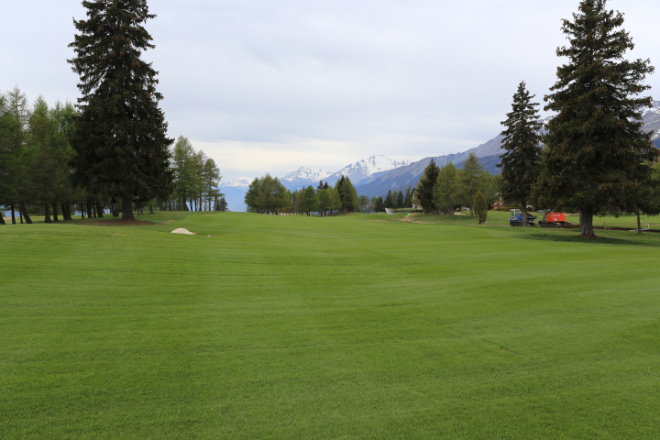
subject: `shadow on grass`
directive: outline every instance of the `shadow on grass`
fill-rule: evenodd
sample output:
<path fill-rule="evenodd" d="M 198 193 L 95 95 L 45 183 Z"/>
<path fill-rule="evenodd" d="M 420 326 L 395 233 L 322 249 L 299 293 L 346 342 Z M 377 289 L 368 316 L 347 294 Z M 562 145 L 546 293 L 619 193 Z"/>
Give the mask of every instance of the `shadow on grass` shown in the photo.
<path fill-rule="evenodd" d="M 660 235 L 645 233 L 640 235 L 635 232 L 611 231 L 596 231 L 597 236 L 592 238 L 579 236 L 579 232 L 567 232 L 563 231 L 558 234 L 558 231 L 550 232 L 535 231 L 525 234 L 521 234 L 521 238 L 530 240 L 545 241 L 568 242 L 577 243 L 600 244 L 629 245 L 660 247 Z M 624 238 L 622 236 L 625 234 L 635 235 Z M 614 234 L 618 235 L 613 238 Z"/>

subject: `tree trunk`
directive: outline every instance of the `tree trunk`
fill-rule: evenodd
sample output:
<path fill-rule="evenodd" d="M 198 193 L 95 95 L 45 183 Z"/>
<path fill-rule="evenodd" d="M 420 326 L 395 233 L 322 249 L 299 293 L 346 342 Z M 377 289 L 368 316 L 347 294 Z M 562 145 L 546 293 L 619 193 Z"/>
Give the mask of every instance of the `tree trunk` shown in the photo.
<path fill-rule="evenodd" d="M 6 225 L 6 223 L 4 219 L 4 211 L 0 211 L 0 225 Z"/>
<path fill-rule="evenodd" d="M 523 227 L 527 227 L 528 225 L 527 214 L 527 210 L 526 201 L 522 204 L 521 208 L 522 220 L 522 225 Z"/>
<path fill-rule="evenodd" d="M 96 210 L 98 218 L 104 218 L 104 207 L 98 202 L 96 202 Z"/>
<path fill-rule="evenodd" d="M 11 212 L 12 224 L 16 224 L 15 213 L 15 206 L 13 203 L 11 206 Z"/>
<path fill-rule="evenodd" d="M 61 205 L 63 220 L 66 221 L 72 220 L 71 215 L 71 206 L 69 202 L 62 202 Z"/>
<path fill-rule="evenodd" d="M 149 212 L 150 214 L 154 214 L 153 206 L 154 205 L 150 203 L 149 206 Z"/>
<path fill-rule="evenodd" d="M 44 208 L 45 206 L 45 220 L 44 220 L 46 224 L 52 223 L 50 216 L 50 210 L 49 203 L 45 203 Z"/>
<path fill-rule="evenodd" d="M 580 218 L 581 236 L 586 237 L 596 237 L 593 228 L 593 209 L 588 208 L 580 210 Z"/>
<path fill-rule="evenodd" d="M 27 212 L 27 211 L 23 202 L 20 202 L 19 205 L 19 211 L 22 217 L 25 218 L 25 223 L 28 224 L 32 224 L 31 218 Z"/>
<path fill-rule="evenodd" d="M 121 220 L 124 221 L 130 221 L 135 220 L 133 212 L 132 201 L 132 196 L 123 196 L 122 199 L 122 216 Z"/>
<path fill-rule="evenodd" d="M 59 217 L 58 219 L 59 214 L 58 210 L 57 203 L 53 203 L 53 221 L 55 222 L 59 222 Z"/>
<path fill-rule="evenodd" d="M 640 212 L 638 209 L 637 213 L 637 217 L 638 233 L 641 234 L 642 232 L 641 225 Z"/>

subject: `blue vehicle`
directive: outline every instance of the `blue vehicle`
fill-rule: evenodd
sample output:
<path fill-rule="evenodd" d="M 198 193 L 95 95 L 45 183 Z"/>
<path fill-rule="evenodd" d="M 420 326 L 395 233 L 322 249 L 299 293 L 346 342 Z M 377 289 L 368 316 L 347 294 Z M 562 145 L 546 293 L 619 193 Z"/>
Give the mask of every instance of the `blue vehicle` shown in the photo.
<path fill-rule="evenodd" d="M 522 213 L 520 209 L 511 209 L 509 212 L 509 222 L 511 226 L 522 226 L 523 220 Z M 537 218 L 537 216 L 534 216 L 527 212 L 527 221 L 530 226 L 535 226 L 534 222 Z"/>

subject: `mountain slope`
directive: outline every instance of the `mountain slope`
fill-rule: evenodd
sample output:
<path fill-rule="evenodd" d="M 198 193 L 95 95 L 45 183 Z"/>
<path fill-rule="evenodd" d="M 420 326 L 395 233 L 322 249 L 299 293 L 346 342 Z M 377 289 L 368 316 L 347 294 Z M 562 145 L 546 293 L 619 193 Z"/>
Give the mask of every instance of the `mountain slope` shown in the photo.
<path fill-rule="evenodd" d="M 471 151 L 475 153 L 484 167 L 492 174 L 499 174 L 500 170 L 496 167 L 502 152 L 501 145 L 503 138 L 499 135 L 485 143 L 462 153 L 451 154 L 443 156 L 429 157 L 400 168 L 380 174 L 377 178 L 372 179 L 355 186 L 359 194 L 371 197 L 378 196 L 384 196 L 390 190 L 403 190 L 409 186 L 414 188 L 426 167 L 432 158 L 440 168 L 450 162 L 460 169 Z M 642 114 L 642 121 L 644 125 L 644 130 L 653 132 L 652 139 L 656 147 L 660 148 L 660 101 L 654 101 L 652 107 L 643 109 Z M 549 117 L 541 121 L 546 122 Z"/>

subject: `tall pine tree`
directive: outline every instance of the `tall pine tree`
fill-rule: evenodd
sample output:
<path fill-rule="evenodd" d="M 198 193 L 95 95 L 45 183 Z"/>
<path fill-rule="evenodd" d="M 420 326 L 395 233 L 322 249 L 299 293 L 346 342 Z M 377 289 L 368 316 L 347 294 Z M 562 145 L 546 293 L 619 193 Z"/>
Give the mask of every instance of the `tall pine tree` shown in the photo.
<path fill-rule="evenodd" d="M 531 199 L 533 185 L 538 178 L 541 167 L 541 152 L 540 148 L 541 136 L 540 131 L 542 125 L 539 121 L 539 117 L 536 108 L 539 104 L 531 101 L 532 97 L 526 89 L 525 83 L 521 82 L 513 98 L 512 111 L 507 114 L 507 119 L 501 123 L 507 128 L 501 133 L 504 138 L 502 145 L 504 152 L 500 157 L 501 162 L 497 165 L 502 168 L 502 194 L 505 199 L 514 201 L 521 206 L 523 226 L 527 226 L 527 203 Z"/>
<path fill-rule="evenodd" d="M 418 203 L 426 213 L 435 213 L 437 210 L 437 205 L 433 193 L 437 178 L 440 170 L 432 158 L 430 162 L 426 167 L 419 181 L 414 193 L 414 197 Z"/>
<path fill-rule="evenodd" d="M 106 190 L 110 196 L 122 198 L 122 220 L 133 220 L 132 204 L 134 200 L 145 200 L 169 191 L 172 176 L 168 165 L 169 155 L 168 146 L 174 141 L 166 136 L 167 125 L 158 103 L 163 96 L 156 91 L 157 73 L 150 64 L 141 59 L 142 52 L 155 47 L 151 42 L 152 38 L 143 26 L 146 21 L 155 17 L 149 10 L 146 0 L 94 0 L 82 2 L 87 11 L 87 20 L 73 21 L 78 33 L 71 44 L 76 56 L 69 61 L 74 71 L 80 76 L 79 89 L 82 95 L 78 100 L 80 115 L 72 145 L 77 154 L 74 160 L 75 174 L 79 182 L 89 188 Z"/>
<path fill-rule="evenodd" d="M 642 131 L 640 107 L 651 105 L 651 97 L 638 97 L 650 87 L 642 83 L 646 75 L 654 70 L 649 60 L 628 60 L 623 56 L 634 47 L 631 37 L 621 27 L 624 21 L 622 13 L 606 10 L 606 0 L 583 0 L 579 6 L 579 12 L 573 15 L 573 21 L 563 20 L 562 30 L 570 42 L 570 46 L 557 48 L 557 56 L 568 58 L 568 62 L 557 69 L 557 81 L 545 98 L 547 102 L 546 110 L 553 110 L 558 113 L 548 124 L 549 133 L 544 138 L 547 150 L 544 154 L 544 168 L 538 183 L 539 199 L 542 204 L 565 210 L 579 210 L 581 217 L 581 236 L 595 236 L 593 229 L 593 215 L 605 209 L 632 204 L 626 198 L 631 186 L 647 184 L 650 180 L 651 164 L 656 160 L 658 153 L 651 143 L 649 134 Z"/>

